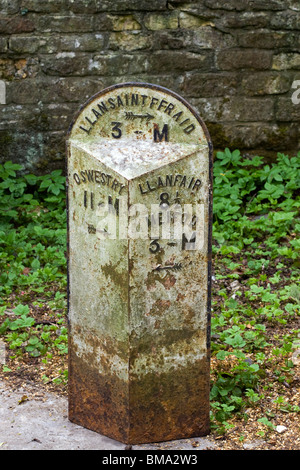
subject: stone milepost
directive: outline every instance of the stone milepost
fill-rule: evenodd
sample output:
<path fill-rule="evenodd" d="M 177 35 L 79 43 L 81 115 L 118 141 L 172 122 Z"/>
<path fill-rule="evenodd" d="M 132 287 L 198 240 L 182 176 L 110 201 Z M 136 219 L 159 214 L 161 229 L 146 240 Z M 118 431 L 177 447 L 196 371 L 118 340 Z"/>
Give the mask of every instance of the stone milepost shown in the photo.
<path fill-rule="evenodd" d="M 70 128 L 67 144 L 68 168 L 68 251 L 69 313 L 69 419 L 73 422 L 127 444 L 138 444 L 207 435 L 209 431 L 209 393 L 212 195 L 212 148 L 208 132 L 202 120 L 186 101 L 175 93 L 159 86 L 141 83 L 126 83 L 110 87 L 93 96 L 80 110 Z"/>

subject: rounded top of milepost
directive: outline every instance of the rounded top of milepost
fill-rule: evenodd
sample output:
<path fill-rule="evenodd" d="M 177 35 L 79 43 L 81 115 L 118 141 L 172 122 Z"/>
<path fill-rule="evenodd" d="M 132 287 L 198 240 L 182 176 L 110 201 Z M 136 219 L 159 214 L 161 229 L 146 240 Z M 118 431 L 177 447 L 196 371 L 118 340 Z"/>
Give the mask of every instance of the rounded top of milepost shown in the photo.
<path fill-rule="evenodd" d="M 212 146 L 209 134 L 205 124 L 199 115 L 186 100 L 176 93 L 161 86 L 139 82 L 128 82 L 114 85 L 104 89 L 93 96 L 80 108 L 71 125 L 68 134 L 68 140 L 82 141 L 84 143 L 100 141 L 104 139 L 114 142 L 120 142 L 124 140 L 133 140 L 157 143 L 166 142 L 182 144 L 191 144 L 207 147 L 212 151 Z"/>

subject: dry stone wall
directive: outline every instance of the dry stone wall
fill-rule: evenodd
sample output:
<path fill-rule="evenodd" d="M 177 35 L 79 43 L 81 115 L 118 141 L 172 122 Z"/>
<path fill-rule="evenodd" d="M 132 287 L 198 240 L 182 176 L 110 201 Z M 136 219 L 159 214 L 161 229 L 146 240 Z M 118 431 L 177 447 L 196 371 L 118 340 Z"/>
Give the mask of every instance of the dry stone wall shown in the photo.
<path fill-rule="evenodd" d="M 64 167 L 66 134 L 73 115 L 88 98 L 106 86 L 125 81 L 143 81 L 162 85 L 179 93 L 193 105 L 206 122 L 215 148 L 238 148 L 245 153 L 261 155 L 272 158 L 278 150 L 293 154 L 299 147 L 299 135 L 300 105 L 292 101 L 293 87 L 300 78 L 300 0 L 200 0 L 196 1 L 168 0 L 0 0 L 0 75 L 1 91 L 4 83 L 6 89 L 5 100 L 0 101 L 0 161 L 11 159 L 24 165 L 28 171 L 45 172 L 55 168 Z"/>

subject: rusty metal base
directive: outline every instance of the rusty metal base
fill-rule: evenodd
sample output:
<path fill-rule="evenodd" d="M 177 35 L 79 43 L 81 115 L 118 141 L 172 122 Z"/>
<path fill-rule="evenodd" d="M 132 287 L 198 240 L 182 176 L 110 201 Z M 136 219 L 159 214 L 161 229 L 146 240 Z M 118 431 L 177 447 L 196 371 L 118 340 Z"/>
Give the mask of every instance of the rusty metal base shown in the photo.
<path fill-rule="evenodd" d="M 154 373 L 145 374 L 142 379 L 132 376 L 127 383 L 112 375 L 102 376 L 95 370 L 90 368 L 77 357 L 72 355 L 71 349 L 69 380 L 69 420 L 77 424 L 126 444 L 140 444 L 203 436 L 209 434 L 209 381 L 207 381 L 209 366 L 206 360 L 199 361 L 188 368 L 178 368 L 175 372 L 158 374 Z"/>

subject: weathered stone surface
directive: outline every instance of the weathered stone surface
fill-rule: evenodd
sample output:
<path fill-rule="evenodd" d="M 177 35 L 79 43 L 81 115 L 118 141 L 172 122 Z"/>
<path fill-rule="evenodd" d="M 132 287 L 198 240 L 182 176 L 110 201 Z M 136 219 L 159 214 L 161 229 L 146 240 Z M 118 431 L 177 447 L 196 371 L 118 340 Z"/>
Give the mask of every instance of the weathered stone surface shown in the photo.
<path fill-rule="evenodd" d="M 141 29 L 141 25 L 135 15 L 131 15 L 125 14 L 121 15 L 117 15 L 105 13 L 106 14 L 100 14 L 95 16 L 94 21 L 95 21 L 94 26 L 96 30 L 105 31 L 133 31 Z"/>
<path fill-rule="evenodd" d="M 234 30 L 237 28 L 244 28 L 248 27 L 254 30 L 258 28 L 264 28 L 269 26 L 271 17 L 270 12 L 263 11 L 259 12 L 253 11 L 255 12 L 231 12 L 224 15 L 217 19 L 215 23 L 221 29 L 225 29 L 227 32 L 229 28 Z"/>
<path fill-rule="evenodd" d="M 212 154 L 208 134 L 202 121 L 188 104 L 167 89 L 139 84 L 130 84 L 110 88 L 97 95 L 84 106 L 76 117 L 68 141 L 69 301 L 70 349 L 69 389 L 69 416 L 72 421 L 101 433 L 130 444 L 204 435 L 209 432 L 209 342 L 210 292 Z M 182 236 L 149 235 L 154 223 L 151 213 L 153 203 L 163 212 L 174 203 L 178 205 L 191 204 L 201 208 L 197 214 L 199 225 L 195 226 L 196 240 L 190 242 Z M 99 211 L 108 202 L 117 222 L 117 232 L 111 224 L 104 230 Z M 149 211 L 148 220 L 141 218 L 136 230 L 132 229 L 130 214 L 135 206 Z"/>
<path fill-rule="evenodd" d="M 182 81 L 181 87 L 180 87 L 185 96 L 190 97 L 201 97 L 206 98 L 217 97 L 221 97 L 229 95 L 236 94 L 239 80 L 238 74 L 234 73 L 196 73 L 192 72 L 190 73 L 186 73 Z"/>
<path fill-rule="evenodd" d="M 129 75 L 139 75 L 148 71 L 149 68 L 148 57 L 147 55 L 141 53 L 138 55 L 131 54 L 129 53 L 120 55 L 120 54 L 114 52 L 106 54 L 100 55 L 96 55 L 91 59 L 90 57 L 88 64 L 89 73 L 92 75 L 100 75 L 109 76 L 116 75 L 122 76 Z"/>
<path fill-rule="evenodd" d="M 278 54 L 274 55 L 272 65 L 272 69 L 275 70 L 287 70 L 292 69 L 299 70 L 300 68 L 300 53 L 285 53 L 283 52 Z"/>
<path fill-rule="evenodd" d="M 261 30 L 257 30 L 251 31 L 246 31 L 240 34 L 238 40 L 239 46 L 243 47 L 252 48 L 257 48 L 272 49 L 290 46 L 296 40 L 293 38 L 291 38 L 291 33 L 286 31 L 270 31 L 265 29 Z"/>
<path fill-rule="evenodd" d="M 88 55 L 83 53 L 77 54 L 73 51 L 68 52 L 58 52 L 56 55 L 52 54 L 45 54 L 41 55 L 41 60 L 40 65 L 43 72 L 48 75 L 65 76 L 84 76 L 92 71 L 92 59 Z"/>
<path fill-rule="evenodd" d="M 7 99 L 9 103 L 19 104 L 30 104 L 37 103 L 41 96 L 37 93 L 32 93 L 32 90 L 36 87 L 38 82 L 34 79 L 32 80 L 24 80 L 20 81 L 20 80 L 11 81 L 7 83 L 7 90 L 6 88 Z"/>
<path fill-rule="evenodd" d="M 274 104 L 272 98 L 249 98 L 232 96 L 232 97 L 227 96 L 222 98 L 211 98 L 191 99 L 191 102 L 207 122 L 216 122 L 221 121 L 225 122 L 229 121 L 250 122 L 255 122 L 260 120 L 265 121 L 271 121 L 274 117 Z"/>
<path fill-rule="evenodd" d="M 294 149 L 296 152 L 300 136 L 299 133 L 299 123 L 290 124 L 286 123 L 271 124 L 244 123 L 246 124 L 233 123 L 227 124 L 229 123 L 210 123 L 208 127 L 212 140 L 213 139 L 215 148 L 222 148 L 222 142 L 231 142 L 232 148 L 237 148 L 248 151 L 254 148 L 254 144 L 259 149 L 264 149 L 271 152 L 281 151 L 286 148 Z"/>
<path fill-rule="evenodd" d="M 292 78 L 288 73 L 282 74 L 276 72 L 259 72 L 261 73 L 249 74 L 242 80 L 242 87 L 245 93 L 251 95 L 263 95 L 280 94 L 288 92 L 291 90 Z"/>
<path fill-rule="evenodd" d="M 71 34 L 60 36 L 56 36 L 50 35 L 46 36 L 41 36 L 38 44 L 38 49 L 40 53 L 48 53 L 52 54 L 66 51 L 75 53 L 82 52 L 92 52 L 103 49 L 104 41 L 105 39 L 103 33 L 82 33 L 81 35 L 75 34 Z"/>
<path fill-rule="evenodd" d="M 0 30 L 2 34 L 7 34 L 20 33 L 31 32 L 35 30 L 36 29 L 34 23 L 31 19 L 25 18 L 26 17 L 15 16 L 11 18 L 3 16 L 0 16 Z"/>
<path fill-rule="evenodd" d="M 110 33 L 108 43 L 108 48 L 114 51 L 118 51 L 119 50 L 128 52 L 142 50 L 150 50 L 153 46 L 153 39 L 152 35 L 147 32 L 137 31 L 130 32 L 126 31 L 122 32 L 114 32 Z"/>
<path fill-rule="evenodd" d="M 12 0 L 8 1 L 6 0 L 1 3 L 0 9 L 0 13 L 3 14 L 15 14 L 19 11 L 20 5 L 20 0 Z"/>
<path fill-rule="evenodd" d="M 236 41 L 232 35 L 220 32 L 209 23 L 205 22 L 201 27 L 191 31 L 189 29 L 185 35 L 185 46 L 192 52 L 201 52 L 202 49 L 211 49 L 218 50 L 232 47 L 236 46 Z"/>
<path fill-rule="evenodd" d="M 120 16 L 109 15 L 108 17 L 111 22 L 111 29 L 114 31 L 138 30 L 142 29 L 140 24 L 137 20 L 134 15 L 124 15 Z"/>
<path fill-rule="evenodd" d="M 31 53 L 29 54 L 35 53 L 39 50 L 40 40 L 35 36 L 26 36 L 22 35 L 22 36 L 19 35 L 17 36 L 14 35 L 10 37 L 9 42 L 9 50 L 15 53 Z"/>
<path fill-rule="evenodd" d="M 217 64 L 221 70 L 253 69 L 258 70 L 266 70 L 270 69 L 272 61 L 272 53 L 271 51 L 255 49 L 229 49 L 221 51 L 217 55 Z"/>
<path fill-rule="evenodd" d="M 168 9 L 167 2 L 160 0 L 153 0 L 149 3 L 148 0 L 115 0 L 112 6 L 111 0 L 95 0 L 95 4 L 97 11 L 109 11 L 122 12 L 130 10 L 147 11 L 162 11 Z M 72 3 L 74 0 L 67 0 L 68 3 Z"/>
<path fill-rule="evenodd" d="M 276 116 L 276 120 L 280 122 L 281 121 L 287 122 L 292 121 L 299 121 L 300 119 L 300 107 L 299 105 L 295 105 L 290 98 L 283 97 L 279 97 L 277 103 Z"/>
<path fill-rule="evenodd" d="M 36 22 L 37 26 L 37 30 L 44 33 L 47 32 L 73 33 L 76 32 L 81 33 L 86 32 L 93 31 L 93 17 L 89 15 L 79 15 L 73 16 L 66 14 L 61 15 L 46 15 L 38 16 Z"/>
<path fill-rule="evenodd" d="M 27 59 L 20 59 L 16 60 L 8 59 L 0 59 L 0 77 L 4 79 L 9 81 L 14 80 L 18 80 L 37 76 L 38 59 L 33 58 Z"/>
<path fill-rule="evenodd" d="M 197 28 L 204 25 L 204 24 L 208 22 L 200 16 L 197 15 L 184 12 L 181 12 L 179 16 L 179 24 L 181 28 Z"/>
<path fill-rule="evenodd" d="M 7 51 L 8 47 L 8 42 L 6 38 L 0 38 L 0 53 L 3 53 Z"/>
<path fill-rule="evenodd" d="M 213 69 L 213 52 L 207 52 L 191 53 L 189 52 L 185 53 L 178 51 L 159 51 L 152 53 L 148 60 L 149 65 L 147 67 L 147 72 L 157 73 L 161 72 L 166 73 L 170 71 L 170 67 L 175 72 L 195 70 L 203 70 L 208 71 Z"/>
<path fill-rule="evenodd" d="M 288 10 L 287 11 L 275 14 L 272 18 L 270 23 L 272 27 L 278 30 L 279 29 L 296 30 L 300 30 L 300 11 L 296 11 Z"/>
<path fill-rule="evenodd" d="M 284 10 L 287 6 L 287 1 L 283 0 L 271 0 L 267 1 L 263 0 L 231 0 L 227 1 L 227 0 L 223 1 L 219 0 L 204 0 L 205 5 L 211 8 L 221 8 L 227 10 L 235 10 L 239 11 L 240 10 L 262 10 L 266 9 L 275 10 Z"/>
<path fill-rule="evenodd" d="M 145 15 L 144 19 L 144 23 L 147 29 L 150 30 L 157 31 L 155 30 L 168 29 L 174 29 L 178 28 L 179 24 L 178 23 L 178 12 L 174 11 L 173 12 L 167 13 L 152 13 Z"/>
<path fill-rule="evenodd" d="M 62 11 L 63 7 L 62 2 L 58 2 L 57 0 L 38 0 L 40 1 L 32 0 L 18 0 L 18 4 L 17 8 L 16 13 L 20 11 L 26 12 L 26 11 L 30 12 L 43 13 L 58 13 Z"/>
<path fill-rule="evenodd" d="M 181 29 L 177 28 L 176 30 L 158 30 L 152 33 L 150 40 L 152 44 L 151 45 L 152 49 L 157 51 L 166 50 L 185 50 L 187 46 L 187 42 L 188 40 L 187 36 Z"/>
<path fill-rule="evenodd" d="M 65 133 L 59 131 L 45 132 L 37 131 L 36 128 L 30 130 L 26 125 L 26 130 L 22 129 L 17 129 L 13 122 L 10 123 L 9 131 L 0 129 L 0 134 L 1 156 L 4 160 L 13 160 L 17 154 L 20 159 L 18 160 L 24 167 L 26 172 L 32 173 L 33 172 L 44 174 L 57 168 L 62 168 L 65 156 Z"/>

